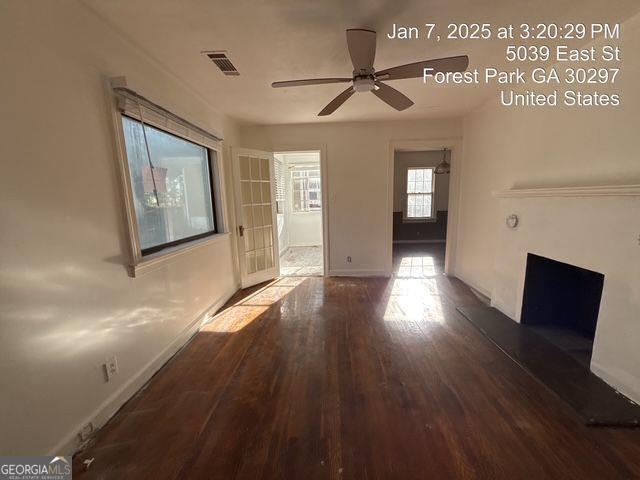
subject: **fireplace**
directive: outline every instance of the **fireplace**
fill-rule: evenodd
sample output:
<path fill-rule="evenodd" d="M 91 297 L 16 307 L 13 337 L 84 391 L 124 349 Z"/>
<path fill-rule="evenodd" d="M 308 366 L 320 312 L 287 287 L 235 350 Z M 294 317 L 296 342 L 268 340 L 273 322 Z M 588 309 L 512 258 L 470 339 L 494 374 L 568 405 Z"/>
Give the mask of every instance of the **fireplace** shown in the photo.
<path fill-rule="evenodd" d="M 533 254 L 528 253 L 521 316 L 521 323 L 544 337 L 569 354 L 575 359 L 588 367 L 590 362 L 604 281 L 603 274 Z"/>

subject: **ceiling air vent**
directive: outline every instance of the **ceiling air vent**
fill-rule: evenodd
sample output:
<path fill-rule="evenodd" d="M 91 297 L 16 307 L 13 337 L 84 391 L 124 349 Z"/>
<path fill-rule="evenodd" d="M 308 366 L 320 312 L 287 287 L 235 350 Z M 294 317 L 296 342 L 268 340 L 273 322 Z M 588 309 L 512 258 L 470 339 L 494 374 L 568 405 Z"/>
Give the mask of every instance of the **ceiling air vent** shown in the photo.
<path fill-rule="evenodd" d="M 235 76 L 240 75 L 236 68 L 232 63 L 227 56 L 225 51 L 212 51 L 210 52 L 201 52 L 204 54 L 221 70 L 223 74 L 230 76 Z"/>

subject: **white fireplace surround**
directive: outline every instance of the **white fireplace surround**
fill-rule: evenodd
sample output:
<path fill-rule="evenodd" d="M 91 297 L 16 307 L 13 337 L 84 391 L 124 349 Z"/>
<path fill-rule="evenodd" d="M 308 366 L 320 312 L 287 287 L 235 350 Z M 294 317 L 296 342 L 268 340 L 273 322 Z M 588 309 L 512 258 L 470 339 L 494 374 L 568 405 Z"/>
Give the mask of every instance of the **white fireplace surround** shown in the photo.
<path fill-rule="evenodd" d="M 520 322 L 527 254 L 532 253 L 605 274 L 604 283 L 590 369 L 612 386 L 640 404 L 640 185 L 609 186 L 525 189 L 515 189 L 493 193 L 499 200 L 501 216 L 495 262 L 494 279 L 491 297 L 492 305 L 516 321 Z M 520 221 L 515 229 L 508 228 L 504 220 L 511 214 L 516 214 Z"/>

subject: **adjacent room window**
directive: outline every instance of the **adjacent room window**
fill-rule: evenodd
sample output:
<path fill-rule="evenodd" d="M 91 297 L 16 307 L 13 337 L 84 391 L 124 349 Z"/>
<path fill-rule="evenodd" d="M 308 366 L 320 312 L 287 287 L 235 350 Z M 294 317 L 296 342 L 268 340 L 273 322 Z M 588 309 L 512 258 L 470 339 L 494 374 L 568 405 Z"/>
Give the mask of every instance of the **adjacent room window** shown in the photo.
<path fill-rule="evenodd" d="M 300 169 L 295 169 L 291 172 L 292 182 L 292 186 L 293 212 L 299 212 L 320 211 L 322 207 L 321 202 L 321 194 L 320 171 L 318 168 Z"/>
<path fill-rule="evenodd" d="M 406 199 L 406 219 L 429 219 L 433 218 L 434 168 L 410 167 L 407 170 Z"/>
<path fill-rule="evenodd" d="M 141 122 L 123 115 L 122 119 L 130 177 L 142 255 L 146 255 L 175 245 L 216 233 L 216 220 L 215 216 L 211 158 L 216 152 L 148 125 L 143 126 Z"/>

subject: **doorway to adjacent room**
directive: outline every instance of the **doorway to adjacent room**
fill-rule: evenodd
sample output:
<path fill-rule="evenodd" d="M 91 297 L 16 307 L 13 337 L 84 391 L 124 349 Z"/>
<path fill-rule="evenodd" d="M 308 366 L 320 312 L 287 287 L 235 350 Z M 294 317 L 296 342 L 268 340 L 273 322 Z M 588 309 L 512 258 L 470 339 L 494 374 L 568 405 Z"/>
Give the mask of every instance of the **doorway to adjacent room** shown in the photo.
<path fill-rule="evenodd" d="M 323 233 L 323 212 L 320 151 L 304 151 L 302 152 L 286 152 L 274 154 L 275 166 L 277 225 L 281 276 L 320 276 L 324 274 Z"/>
<path fill-rule="evenodd" d="M 443 272 L 446 246 L 449 196 L 450 159 L 450 151 L 446 149 L 440 150 L 410 151 L 396 151 L 394 155 L 393 242 L 393 274 L 398 277 L 421 278 L 430 277 Z"/>

